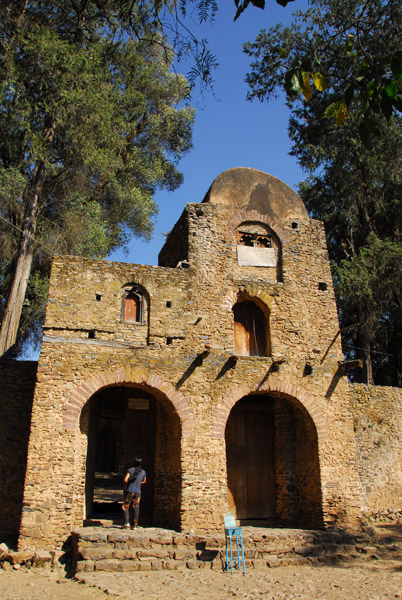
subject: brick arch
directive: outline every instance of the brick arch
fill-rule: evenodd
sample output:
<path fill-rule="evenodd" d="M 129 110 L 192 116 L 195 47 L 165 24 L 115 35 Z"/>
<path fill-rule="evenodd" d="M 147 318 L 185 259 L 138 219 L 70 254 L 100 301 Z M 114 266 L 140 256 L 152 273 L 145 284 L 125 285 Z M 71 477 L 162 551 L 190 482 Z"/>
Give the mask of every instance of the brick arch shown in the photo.
<path fill-rule="evenodd" d="M 262 304 L 261 308 L 263 308 L 264 313 L 268 314 L 271 310 L 273 302 L 273 297 L 268 294 L 256 284 L 247 284 L 237 291 L 232 291 L 224 298 L 223 303 L 227 311 L 230 312 L 236 303 L 243 300 L 257 300 L 257 304 Z"/>
<path fill-rule="evenodd" d="M 191 436 L 193 430 L 194 418 L 193 411 L 186 397 L 171 384 L 165 381 L 161 376 L 139 369 L 130 370 L 123 368 L 107 373 L 102 373 L 87 380 L 74 390 L 62 408 L 63 418 L 63 426 L 67 429 L 77 430 L 79 426 L 79 420 L 82 409 L 86 402 L 97 392 L 101 389 L 113 385 L 120 385 L 139 384 L 145 387 L 151 394 L 153 389 L 162 394 L 171 404 L 180 421 L 183 437 Z"/>
<path fill-rule="evenodd" d="M 271 383 L 267 382 L 258 389 L 246 385 L 246 384 L 235 386 L 228 391 L 216 408 L 213 421 L 210 432 L 211 438 L 224 439 L 226 424 L 233 406 L 243 397 L 255 393 L 269 393 L 280 394 L 288 398 L 297 400 L 306 410 L 314 423 L 317 433 L 319 444 L 327 438 L 327 429 L 326 420 L 318 405 L 318 397 L 313 394 L 307 392 L 299 386 L 281 380 L 277 380 Z"/>
<path fill-rule="evenodd" d="M 138 272 L 138 273 L 133 272 L 130 274 L 128 274 L 127 278 L 121 279 L 119 281 L 120 288 L 119 292 L 119 296 L 121 299 L 122 292 L 126 286 L 133 285 L 138 285 L 143 288 L 144 291 L 148 298 L 148 301 L 151 301 L 153 295 L 157 294 L 159 290 L 156 282 L 152 277 L 145 273 Z"/>
<path fill-rule="evenodd" d="M 120 280 L 120 287 L 123 288 L 127 285 L 134 284 L 138 284 L 142 286 L 147 292 L 152 282 L 152 278 L 150 278 L 147 274 L 132 272 L 127 278 Z"/>
<path fill-rule="evenodd" d="M 277 220 L 272 219 L 270 216 L 262 214 L 255 210 L 248 211 L 246 210 L 240 211 L 239 209 L 228 222 L 226 228 L 226 236 L 228 241 L 229 241 L 240 224 L 246 222 L 259 222 L 264 224 L 271 228 L 278 237 L 282 245 L 288 241 L 286 234 Z"/>

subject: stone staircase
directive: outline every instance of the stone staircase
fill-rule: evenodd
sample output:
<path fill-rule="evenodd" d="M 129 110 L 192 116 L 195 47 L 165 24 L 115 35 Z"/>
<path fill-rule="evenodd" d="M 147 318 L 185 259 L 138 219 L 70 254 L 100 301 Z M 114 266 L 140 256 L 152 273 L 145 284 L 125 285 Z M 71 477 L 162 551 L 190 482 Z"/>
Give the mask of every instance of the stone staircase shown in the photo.
<path fill-rule="evenodd" d="M 120 572 L 209 568 L 220 570 L 225 569 L 225 535 L 196 535 L 184 534 L 165 529 L 149 528 L 132 530 L 124 530 L 115 526 L 108 527 L 83 527 L 72 532 L 73 552 L 73 569 L 76 573 L 93 571 Z M 310 564 L 342 564 L 350 562 L 374 561 L 379 560 L 402 561 L 402 533 L 376 530 L 369 528 L 366 532 L 352 535 L 344 532 L 334 531 L 283 529 L 270 529 L 250 527 L 243 527 L 244 549 L 247 569 Z"/>

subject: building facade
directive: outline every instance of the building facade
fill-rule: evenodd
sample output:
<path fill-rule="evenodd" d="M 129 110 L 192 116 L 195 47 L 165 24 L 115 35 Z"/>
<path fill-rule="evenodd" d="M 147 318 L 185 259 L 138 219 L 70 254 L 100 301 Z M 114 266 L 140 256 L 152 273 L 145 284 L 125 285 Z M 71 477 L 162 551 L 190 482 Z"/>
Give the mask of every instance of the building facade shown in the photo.
<path fill-rule="evenodd" d="M 134 457 L 140 455 L 148 475 L 142 498 L 142 517 L 150 524 L 201 534 L 222 529 L 223 517 L 229 507 L 241 522 L 277 526 L 358 528 L 362 506 L 362 476 L 357 449 L 351 387 L 344 375 L 340 334 L 323 224 L 309 217 L 302 201 L 289 187 L 270 175 L 252 169 L 240 168 L 226 171 L 215 180 L 202 202 L 187 205 L 159 254 L 159 266 L 119 263 L 64 256 L 54 258 L 33 404 L 20 533 L 20 547 L 63 543 L 72 529 L 101 513 L 100 488 L 122 476 Z M 395 493 L 402 488 L 399 479 L 394 486 Z"/>

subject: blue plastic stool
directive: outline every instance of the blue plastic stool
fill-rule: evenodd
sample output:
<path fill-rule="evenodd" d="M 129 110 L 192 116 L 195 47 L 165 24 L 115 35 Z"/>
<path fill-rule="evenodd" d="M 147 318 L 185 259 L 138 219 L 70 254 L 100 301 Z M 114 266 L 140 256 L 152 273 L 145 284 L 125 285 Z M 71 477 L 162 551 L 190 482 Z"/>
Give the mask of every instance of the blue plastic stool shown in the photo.
<path fill-rule="evenodd" d="M 225 530 L 226 554 L 226 570 L 228 571 L 230 566 L 231 573 L 233 573 L 233 566 L 232 539 L 236 537 L 237 555 L 237 563 L 239 571 L 241 570 L 240 564 L 242 560 L 244 574 L 246 573 L 243 544 L 242 527 L 236 525 L 234 516 L 229 512 L 224 516 Z M 241 559 L 240 556 L 240 547 L 241 549 Z M 230 551 L 230 558 L 229 555 L 229 549 Z"/>

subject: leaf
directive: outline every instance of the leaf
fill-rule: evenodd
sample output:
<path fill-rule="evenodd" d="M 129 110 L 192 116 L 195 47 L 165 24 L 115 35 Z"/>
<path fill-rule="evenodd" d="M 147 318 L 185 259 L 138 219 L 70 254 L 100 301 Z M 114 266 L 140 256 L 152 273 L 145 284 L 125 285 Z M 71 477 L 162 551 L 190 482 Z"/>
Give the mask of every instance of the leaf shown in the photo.
<path fill-rule="evenodd" d="M 265 0 L 243 0 L 242 3 L 238 0 L 234 0 L 237 10 L 234 19 L 235 22 L 239 17 L 248 7 L 250 3 L 255 7 L 259 8 L 263 10 L 264 10 L 265 6 Z"/>
<path fill-rule="evenodd" d="M 341 102 L 336 115 L 336 125 L 339 126 L 342 124 L 345 119 L 347 115 L 347 106 L 345 102 Z"/>
<path fill-rule="evenodd" d="M 328 83 L 326 79 L 322 74 L 318 72 L 314 72 L 313 74 L 312 72 L 312 78 L 315 86 L 318 91 L 324 91 L 328 85 Z"/>
<path fill-rule="evenodd" d="M 301 72 L 302 76 L 302 86 L 301 88 L 306 102 L 307 102 L 311 99 L 312 95 L 312 90 L 310 82 L 310 74 L 304 71 Z"/>
<path fill-rule="evenodd" d="M 354 36 L 353 34 L 349 34 L 347 37 L 345 45 L 345 48 L 348 55 L 350 55 L 352 50 L 354 38 Z"/>
<path fill-rule="evenodd" d="M 326 118 L 332 118 L 336 116 L 339 106 L 340 103 L 339 102 L 335 102 L 326 107 L 323 117 Z"/>
<path fill-rule="evenodd" d="M 396 84 L 395 81 L 391 81 L 385 86 L 384 90 L 388 97 L 393 98 L 391 99 L 396 99 L 398 95 L 398 89 Z"/>
<path fill-rule="evenodd" d="M 355 90 L 353 85 L 351 85 L 347 87 L 345 91 L 345 101 L 348 107 L 352 101 L 354 96 Z"/>
<path fill-rule="evenodd" d="M 301 92 L 301 82 L 300 84 L 301 76 L 301 71 L 300 67 L 294 67 L 287 71 L 285 75 L 284 82 L 285 91 L 289 96 L 293 96 Z"/>
<path fill-rule="evenodd" d="M 236 14 L 235 15 L 234 20 L 235 22 L 244 11 L 248 7 L 250 0 L 242 0 L 244 1 L 240 4 L 239 0 L 235 0 L 235 4 L 237 8 Z"/>
<path fill-rule="evenodd" d="M 341 101 L 330 104 L 326 109 L 323 116 L 325 118 L 336 118 L 336 125 L 339 126 L 343 123 L 347 115 L 347 106 L 345 101 Z"/>

